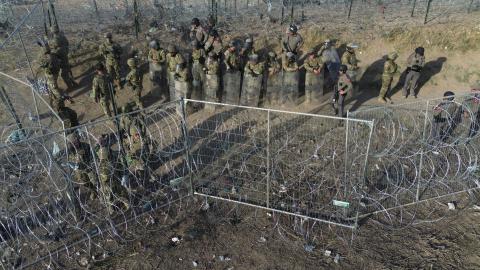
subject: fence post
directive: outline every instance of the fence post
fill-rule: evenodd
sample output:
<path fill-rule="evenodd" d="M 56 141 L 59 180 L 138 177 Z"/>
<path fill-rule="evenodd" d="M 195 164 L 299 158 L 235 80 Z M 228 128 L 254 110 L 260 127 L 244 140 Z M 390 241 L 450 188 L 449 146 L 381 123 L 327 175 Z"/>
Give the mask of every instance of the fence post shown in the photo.
<path fill-rule="evenodd" d="M 425 140 L 426 138 L 426 134 L 428 119 L 429 104 L 429 100 L 427 100 L 425 111 L 424 128 L 423 127 L 422 142 L 420 155 L 419 168 L 419 172 L 418 176 L 417 185 L 416 198 L 415 196 L 416 201 L 420 201 L 420 182 L 422 179 L 423 160 L 424 150 L 426 144 Z"/>
<path fill-rule="evenodd" d="M 182 97 L 180 101 L 182 122 L 181 124 L 182 126 L 182 131 L 184 142 L 184 148 L 186 157 L 185 157 L 187 165 L 187 169 L 189 174 L 189 191 L 190 195 L 194 195 L 193 174 L 193 169 L 191 159 L 190 147 L 188 134 L 187 125 L 187 119 L 186 110 L 185 106 L 186 100 Z"/>
<path fill-rule="evenodd" d="M 353 0 L 350 0 L 349 10 L 348 13 L 348 17 L 346 18 L 350 19 L 352 8 L 353 4 Z"/>
<path fill-rule="evenodd" d="M 428 16 L 430 9 L 432 0 L 428 0 L 427 5 L 427 7 L 424 20 L 424 24 L 428 23 L 427 22 Z"/>
<path fill-rule="evenodd" d="M 293 1 L 291 1 L 291 7 L 290 18 L 290 22 L 291 24 L 294 23 L 294 8 L 295 2 Z"/>
<path fill-rule="evenodd" d="M 415 16 L 414 15 L 414 13 L 416 5 L 416 0 L 413 0 L 413 4 L 411 12 L 411 17 Z"/>
<path fill-rule="evenodd" d="M 266 195 L 266 204 L 267 208 L 270 208 L 270 202 L 269 204 L 270 194 L 271 171 L 270 158 L 270 129 L 271 125 L 270 120 L 270 110 L 267 110 L 267 157 L 267 172 L 266 177 L 267 175 Z"/>

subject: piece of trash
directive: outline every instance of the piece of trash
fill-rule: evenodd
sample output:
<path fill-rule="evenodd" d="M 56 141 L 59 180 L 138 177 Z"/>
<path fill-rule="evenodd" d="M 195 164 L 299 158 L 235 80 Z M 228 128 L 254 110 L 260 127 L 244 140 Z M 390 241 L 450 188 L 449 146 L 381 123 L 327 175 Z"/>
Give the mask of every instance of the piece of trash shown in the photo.
<path fill-rule="evenodd" d="M 350 206 L 349 202 L 334 200 L 333 201 L 333 205 L 336 206 L 344 208 L 349 208 L 349 204 Z"/>
<path fill-rule="evenodd" d="M 203 204 L 202 202 L 201 209 L 201 210 L 206 211 L 210 208 L 210 206 L 207 200 L 205 200 Z"/>
<path fill-rule="evenodd" d="M 80 266 L 85 267 L 88 265 L 88 259 L 86 257 L 82 257 L 79 261 Z"/>
<path fill-rule="evenodd" d="M 308 252 L 313 252 L 313 251 L 315 248 L 315 246 L 310 244 L 305 244 L 304 246 L 304 250 Z"/>
<path fill-rule="evenodd" d="M 192 261 L 193 266 L 196 267 L 198 266 L 198 262 L 194 261 Z"/>
<path fill-rule="evenodd" d="M 326 250 L 325 249 L 324 256 L 329 257 L 331 256 L 332 251 L 330 250 Z"/>
<path fill-rule="evenodd" d="M 378 170 L 380 170 L 380 168 L 378 164 L 375 164 L 375 168 Z"/>
<path fill-rule="evenodd" d="M 431 152 L 435 155 L 439 155 L 439 152 L 435 151 Z"/>
<path fill-rule="evenodd" d="M 181 238 L 180 237 L 176 237 L 176 236 L 171 239 L 171 240 L 173 244 L 178 244 L 180 242 Z"/>
<path fill-rule="evenodd" d="M 262 236 L 263 237 L 260 237 L 258 241 L 262 243 L 266 242 L 268 240 L 266 238 Z"/>
<path fill-rule="evenodd" d="M 449 202 L 448 205 L 449 210 L 455 210 L 456 208 L 456 203 L 454 202 Z"/>
<path fill-rule="evenodd" d="M 270 217 L 272 217 L 272 214 L 269 212 L 267 212 L 267 216 Z"/>
<path fill-rule="evenodd" d="M 52 152 L 53 156 L 57 156 L 57 155 L 60 151 L 60 149 L 57 143 L 54 141 L 53 143 L 53 147 Z"/>
<path fill-rule="evenodd" d="M 337 253 L 334 259 L 334 262 L 338 264 L 340 259 L 340 255 L 338 254 Z"/>

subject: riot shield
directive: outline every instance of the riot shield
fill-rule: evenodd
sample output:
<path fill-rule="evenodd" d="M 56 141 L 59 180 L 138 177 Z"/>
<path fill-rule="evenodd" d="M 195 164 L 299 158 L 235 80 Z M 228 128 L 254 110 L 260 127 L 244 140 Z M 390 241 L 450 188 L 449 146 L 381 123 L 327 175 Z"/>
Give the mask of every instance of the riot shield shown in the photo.
<path fill-rule="evenodd" d="M 238 70 L 233 72 L 227 71 L 224 75 L 223 81 L 224 85 L 223 89 L 223 103 L 237 105 L 239 104 L 240 95 L 241 79 L 241 74 Z"/>
<path fill-rule="evenodd" d="M 175 87 L 176 81 L 174 77 L 175 77 L 175 72 L 168 71 L 167 73 L 168 75 L 167 79 L 168 83 L 168 90 L 169 100 L 171 101 L 175 100 Z"/>
<path fill-rule="evenodd" d="M 269 74 L 267 75 L 266 84 L 266 102 L 271 106 L 275 106 L 279 104 L 280 98 L 280 93 L 282 86 L 282 77 L 280 72 L 271 75 Z"/>
<path fill-rule="evenodd" d="M 308 72 L 306 73 L 305 82 L 305 100 L 307 103 L 319 101 L 323 93 L 324 76 L 323 71 L 323 70 L 318 74 L 316 74 L 312 72 Z"/>
<path fill-rule="evenodd" d="M 165 66 L 160 64 L 150 63 L 149 66 L 149 76 L 150 80 L 152 83 L 152 94 L 155 96 L 160 96 L 163 94 L 167 94 L 167 89 L 168 89 L 167 85 L 166 72 Z"/>
<path fill-rule="evenodd" d="M 241 105 L 254 107 L 258 106 L 260 93 L 262 84 L 263 77 L 262 75 L 256 76 L 254 76 L 247 74 L 244 75 L 244 80 L 242 88 L 241 99 Z"/>
<path fill-rule="evenodd" d="M 197 61 L 193 63 L 192 68 L 192 79 L 193 77 L 192 86 L 192 93 L 191 98 L 199 100 L 203 99 L 204 92 L 203 94 L 203 92 L 206 78 L 205 77 L 205 73 L 203 69 L 205 67 L 199 62 Z"/>
<path fill-rule="evenodd" d="M 295 106 L 297 101 L 299 86 L 298 82 L 299 80 L 299 72 L 297 71 L 292 72 L 284 71 L 283 72 L 283 78 L 281 95 L 280 100 L 281 98 L 281 105 L 286 106 Z"/>
<path fill-rule="evenodd" d="M 217 102 L 217 97 L 216 95 L 218 91 L 219 87 L 219 76 L 217 75 L 211 75 L 207 74 L 206 77 L 205 98 L 206 101 L 213 102 Z M 209 104 L 205 104 L 205 109 L 209 110 L 213 110 L 216 106 Z"/>

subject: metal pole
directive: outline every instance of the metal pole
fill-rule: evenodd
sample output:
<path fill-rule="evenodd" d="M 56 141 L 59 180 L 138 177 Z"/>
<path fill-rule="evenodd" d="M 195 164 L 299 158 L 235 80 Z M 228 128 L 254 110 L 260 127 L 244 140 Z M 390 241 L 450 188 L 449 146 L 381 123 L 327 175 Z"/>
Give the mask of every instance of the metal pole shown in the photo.
<path fill-rule="evenodd" d="M 191 159 L 191 157 L 189 139 L 187 128 L 187 120 L 186 107 L 185 105 L 187 101 L 182 97 L 180 101 L 181 110 L 182 114 L 182 124 L 181 122 L 184 142 L 184 146 L 186 157 L 186 161 L 189 173 L 189 186 L 190 184 L 189 191 L 190 195 L 194 195 L 193 174 L 193 169 Z"/>
<path fill-rule="evenodd" d="M 425 140 L 426 136 L 426 132 L 428 120 L 429 102 L 431 101 L 427 100 L 425 113 L 424 126 L 422 138 L 422 142 L 420 154 L 419 169 L 419 173 L 417 182 L 416 201 L 420 201 L 420 183 L 422 179 L 423 160 L 424 150 L 426 144 Z"/>
<path fill-rule="evenodd" d="M 350 19 L 352 8 L 353 4 L 353 0 L 350 0 L 349 10 L 348 13 L 348 17 L 346 18 Z"/>
<path fill-rule="evenodd" d="M 416 5 L 417 0 L 413 0 L 413 4 L 411 12 L 411 17 L 415 16 L 414 15 L 414 13 Z"/>
<path fill-rule="evenodd" d="M 296 2 L 292 1 L 291 2 L 291 8 L 290 19 L 290 23 L 293 23 L 294 21 L 294 3 Z"/>
<path fill-rule="evenodd" d="M 345 194 L 344 192 L 345 198 L 347 195 L 347 179 L 348 163 L 348 144 L 349 136 L 348 138 L 349 130 L 349 120 L 347 117 L 345 120 L 346 122 L 345 129 L 345 155 L 344 178 Z M 340 120 L 340 121 L 344 121 L 344 120 Z"/>
<path fill-rule="evenodd" d="M 428 0 L 427 5 L 427 7 L 424 20 L 424 24 L 428 23 L 427 22 L 428 16 L 430 9 L 432 0 Z"/>
<path fill-rule="evenodd" d="M 271 126 L 270 119 L 270 110 L 268 110 L 267 113 L 267 160 L 267 172 L 266 177 L 267 175 L 266 195 L 266 205 L 268 209 L 270 206 L 270 202 L 269 204 L 270 198 L 270 185 L 271 179 L 270 151 L 270 130 Z"/>

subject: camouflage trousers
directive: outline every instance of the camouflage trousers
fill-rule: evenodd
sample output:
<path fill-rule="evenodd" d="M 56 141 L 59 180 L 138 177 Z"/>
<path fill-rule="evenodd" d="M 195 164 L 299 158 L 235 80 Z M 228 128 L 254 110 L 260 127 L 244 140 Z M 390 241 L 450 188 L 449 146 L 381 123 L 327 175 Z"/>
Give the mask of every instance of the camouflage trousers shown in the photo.
<path fill-rule="evenodd" d="M 120 80 L 120 67 L 118 61 L 115 59 L 107 59 L 106 61 L 106 65 L 105 65 L 107 72 L 111 77 L 114 80 Z"/>
<path fill-rule="evenodd" d="M 75 84 L 76 84 L 72 75 L 71 68 L 69 62 L 68 55 L 61 55 L 63 56 L 59 56 L 60 64 L 60 75 L 67 86 L 69 88 L 71 88 L 75 86 Z"/>
<path fill-rule="evenodd" d="M 205 67 L 199 62 L 197 61 L 193 63 L 192 68 L 192 80 L 193 78 L 192 85 L 192 89 L 191 98 L 199 100 L 203 98 L 203 93 L 205 85 L 206 77 L 205 73 L 203 69 Z"/>
<path fill-rule="evenodd" d="M 217 75 L 211 75 L 207 74 L 206 77 L 205 97 L 205 101 L 213 102 L 217 102 L 217 93 L 219 89 L 220 84 L 219 83 L 219 76 Z M 215 106 L 216 105 L 209 104 L 205 104 L 205 109 L 210 110 L 214 110 Z"/>
<path fill-rule="evenodd" d="M 406 76 L 405 83 L 403 89 L 403 96 L 406 96 L 411 95 L 416 96 L 417 93 L 416 93 L 418 85 L 418 81 L 420 77 L 420 72 L 414 71 L 409 71 L 407 75 Z"/>
<path fill-rule="evenodd" d="M 379 98 L 383 98 L 383 99 L 387 97 L 388 93 L 391 89 L 391 85 L 393 80 L 393 77 L 391 76 L 382 76 L 382 84 L 379 96 Z"/>
<path fill-rule="evenodd" d="M 107 117 L 112 117 L 113 115 L 112 111 L 113 111 L 112 105 L 109 99 L 103 98 L 100 101 L 100 105 L 104 113 Z"/>
<path fill-rule="evenodd" d="M 130 89 L 134 94 L 133 98 L 136 105 L 141 109 L 145 108 L 144 107 L 142 102 L 141 101 L 141 94 L 143 89 L 142 88 L 137 86 L 134 86 Z"/>

